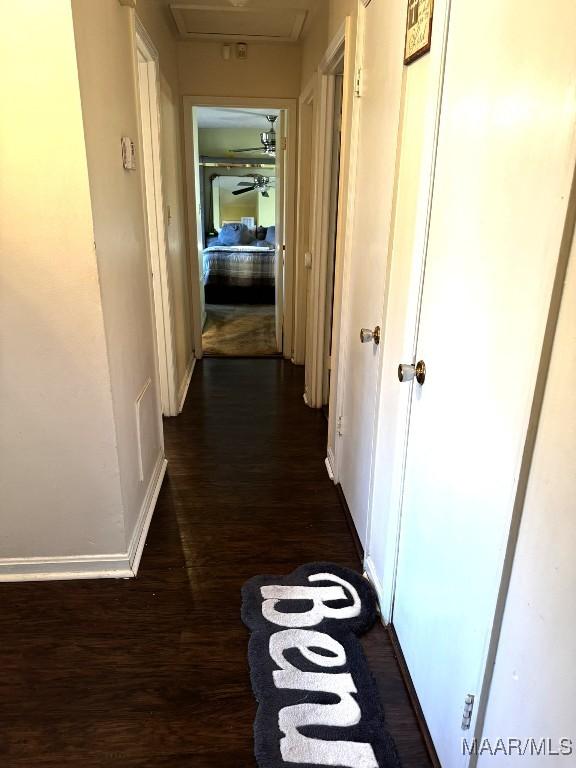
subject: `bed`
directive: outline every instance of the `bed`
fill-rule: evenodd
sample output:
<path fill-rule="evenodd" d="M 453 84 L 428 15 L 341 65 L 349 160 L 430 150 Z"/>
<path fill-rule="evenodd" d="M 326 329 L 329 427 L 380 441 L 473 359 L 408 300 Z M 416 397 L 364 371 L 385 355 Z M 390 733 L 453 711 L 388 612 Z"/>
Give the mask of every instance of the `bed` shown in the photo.
<path fill-rule="evenodd" d="M 243 225 L 225 225 L 217 238 L 210 238 L 202 253 L 202 267 L 206 301 L 210 303 L 224 303 L 241 301 L 263 303 L 273 303 L 276 265 L 276 250 L 274 242 L 268 239 L 256 240 Z M 269 227 L 265 237 L 275 238 L 274 227 Z M 242 240 L 250 242 L 244 244 Z"/>
<path fill-rule="evenodd" d="M 228 246 L 214 245 L 203 249 L 203 281 L 205 286 L 242 287 L 274 287 L 275 281 L 275 248 L 269 245 L 263 246 Z"/>

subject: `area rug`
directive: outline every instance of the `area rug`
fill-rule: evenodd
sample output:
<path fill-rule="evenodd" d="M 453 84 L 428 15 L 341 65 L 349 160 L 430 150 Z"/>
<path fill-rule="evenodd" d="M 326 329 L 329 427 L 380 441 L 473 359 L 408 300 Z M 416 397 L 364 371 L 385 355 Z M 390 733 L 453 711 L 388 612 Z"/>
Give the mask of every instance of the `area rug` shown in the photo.
<path fill-rule="evenodd" d="M 310 768 L 321 765 L 336 768 L 399 768 L 400 764 L 394 743 L 386 728 L 377 690 L 358 638 L 372 626 L 377 615 L 375 594 L 369 582 L 352 570 L 330 563 L 313 563 L 302 566 L 286 577 L 256 576 L 242 587 L 242 619 L 251 632 L 248 655 L 252 686 L 259 704 L 254 725 L 255 753 L 259 768 Z"/>
<path fill-rule="evenodd" d="M 203 351 L 204 355 L 244 357 L 277 355 L 275 331 L 275 307 L 271 305 L 226 305 L 206 304 L 207 317 L 202 337 Z"/>

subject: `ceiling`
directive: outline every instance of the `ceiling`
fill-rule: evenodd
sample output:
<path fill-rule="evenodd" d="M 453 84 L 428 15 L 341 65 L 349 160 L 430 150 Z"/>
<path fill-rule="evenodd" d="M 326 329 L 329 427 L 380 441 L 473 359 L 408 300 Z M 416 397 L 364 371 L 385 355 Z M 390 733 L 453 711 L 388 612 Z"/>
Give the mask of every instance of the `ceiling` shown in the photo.
<path fill-rule="evenodd" d="M 322 0 L 227 0 L 204 0 L 204 2 L 170 2 L 170 8 L 181 39 L 202 39 L 253 42 L 295 42 L 299 40 L 309 10 Z"/>
<path fill-rule="evenodd" d="M 197 107 L 195 110 L 199 128 L 252 128 L 263 131 L 268 129 L 268 123 L 265 118 L 265 114 L 277 114 L 280 112 L 276 109 L 249 109 L 202 107 Z"/>

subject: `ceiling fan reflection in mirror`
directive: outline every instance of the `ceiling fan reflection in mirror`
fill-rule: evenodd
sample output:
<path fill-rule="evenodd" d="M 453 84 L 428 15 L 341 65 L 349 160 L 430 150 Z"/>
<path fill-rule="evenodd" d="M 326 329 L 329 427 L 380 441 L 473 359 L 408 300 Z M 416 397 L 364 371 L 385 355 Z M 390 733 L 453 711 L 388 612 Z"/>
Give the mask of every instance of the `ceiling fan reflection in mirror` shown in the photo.
<path fill-rule="evenodd" d="M 262 151 L 264 154 L 274 156 L 276 149 L 276 133 L 274 127 L 274 125 L 279 116 L 270 114 L 265 116 L 270 125 L 269 129 L 260 133 L 261 147 L 241 148 L 231 149 L 230 152 L 237 153 L 258 151 Z"/>
<path fill-rule="evenodd" d="M 233 195 L 239 195 L 256 190 L 260 191 L 263 197 L 269 197 L 269 193 L 268 190 L 274 186 L 274 181 L 267 177 L 259 174 L 251 175 L 253 180 L 252 182 L 246 181 L 242 181 L 238 183 L 238 187 L 242 187 L 242 189 L 237 189 L 232 192 Z"/>

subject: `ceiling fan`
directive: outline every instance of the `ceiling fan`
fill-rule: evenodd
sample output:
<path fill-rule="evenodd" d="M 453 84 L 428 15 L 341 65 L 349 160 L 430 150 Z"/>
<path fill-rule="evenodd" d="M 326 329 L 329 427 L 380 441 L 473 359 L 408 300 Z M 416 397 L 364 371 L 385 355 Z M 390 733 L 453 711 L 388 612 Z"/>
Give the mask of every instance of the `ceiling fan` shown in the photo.
<path fill-rule="evenodd" d="M 250 175 L 253 177 L 253 182 L 245 181 L 238 182 L 238 186 L 243 188 L 241 189 L 237 189 L 232 192 L 233 195 L 239 195 L 256 190 L 260 191 L 263 197 L 269 197 L 268 189 L 272 187 L 273 183 L 270 178 L 259 174 Z"/>
<path fill-rule="evenodd" d="M 279 116 L 270 114 L 265 116 L 270 124 L 269 129 L 260 133 L 261 147 L 243 148 L 232 149 L 228 151 L 236 153 L 261 151 L 265 154 L 274 156 L 276 149 L 276 133 L 274 128 L 274 124 Z"/>

